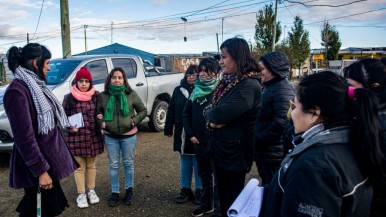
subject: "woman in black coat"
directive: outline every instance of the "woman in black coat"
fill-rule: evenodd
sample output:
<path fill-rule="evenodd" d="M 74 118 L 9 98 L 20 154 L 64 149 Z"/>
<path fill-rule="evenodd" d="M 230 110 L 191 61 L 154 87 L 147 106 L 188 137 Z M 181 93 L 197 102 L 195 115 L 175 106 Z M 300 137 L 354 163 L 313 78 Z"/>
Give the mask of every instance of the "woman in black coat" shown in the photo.
<path fill-rule="evenodd" d="M 207 123 L 207 127 L 211 130 L 211 134 L 209 144 L 209 152 L 213 160 L 216 178 L 218 182 L 219 195 L 220 199 L 221 216 L 227 216 L 227 211 L 244 187 L 246 173 L 250 171 L 253 162 L 254 140 L 255 126 L 261 104 L 261 88 L 257 79 L 258 65 L 251 55 L 248 44 L 243 38 L 235 38 L 227 39 L 221 46 L 221 54 L 220 65 L 222 69 L 223 76 L 219 83 L 214 91 L 214 97 L 212 103 L 204 112 Z"/>
<path fill-rule="evenodd" d="M 262 98 L 262 104 L 261 111 L 256 124 L 256 131 L 255 136 L 256 140 L 255 159 L 259 174 L 264 184 L 268 184 L 271 180 L 273 175 L 278 169 L 283 158 L 283 134 L 288 122 L 287 114 L 290 106 L 290 100 L 294 98 L 295 94 L 293 86 L 287 79 L 289 72 L 289 63 L 287 55 L 282 52 L 275 51 L 277 52 L 270 52 L 261 56 L 259 63 L 261 71 L 261 80 L 263 89 Z"/>
<path fill-rule="evenodd" d="M 375 59 L 363 59 L 352 64 L 344 69 L 344 76 L 347 80 L 350 85 L 356 88 L 363 88 L 368 89 L 376 94 L 378 99 L 379 107 L 378 118 L 379 122 L 381 146 L 382 150 L 384 156 L 386 156 L 386 67 L 382 61 Z M 376 217 L 386 216 L 386 175 L 378 180 L 378 183 L 374 187 L 375 189 L 374 194 L 372 211 L 371 216 Z M 386 159 L 383 162 L 383 170 L 386 170 Z"/>
<path fill-rule="evenodd" d="M 175 88 L 168 109 L 164 132 L 165 136 L 173 136 L 173 127 L 174 129 L 174 141 L 173 150 L 181 154 L 181 189 L 180 193 L 176 198 L 176 203 L 183 203 L 194 197 L 194 195 L 191 189 L 192 177 L 193 169 L 194 171 L 196 190 L 196 199 L 199 204 L 198 198 L 200 197 L 202 188 L 201 179 L 198 174 L 197 160 L 194 151 L 194 147 L 190 140 L 186 139 L 182 118 L 183 109 L 194 87 L 193 84 L 197 77 L 198 69 L 198 65 L 190 65 L 185 73 L 185 77 L 181 80 L 181 84 Z"/>

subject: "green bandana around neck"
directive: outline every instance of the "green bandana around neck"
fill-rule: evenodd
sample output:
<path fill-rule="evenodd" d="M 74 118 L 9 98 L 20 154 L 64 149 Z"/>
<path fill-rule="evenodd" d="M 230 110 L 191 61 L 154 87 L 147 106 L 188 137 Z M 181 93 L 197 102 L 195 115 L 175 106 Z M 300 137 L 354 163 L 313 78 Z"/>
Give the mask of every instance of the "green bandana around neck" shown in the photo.
<path fill-rule="evenodd" d="M 194 88 L 192 93 L 189 99 L 193 101 L 195 101 L 197 98 L 197 101 L 201 106 L 206 100 L 205 96 L 212 93 L 214 90 L 218 82 L 218 80 L 216 79 L 211 82 L 207 83 L 205 83 L 197 79 L 194 83 Z"/>
<path fill-rule="evenodd" d="M 129 112 L 129 109 L 127 99 L 125 93 L 125 85 L 119 86 L 115 86 L 111 84 L 109 84 L 109 94 L 111 95 L 107 103 L 104 118 L 105 121 L 112 121 L 113 119 L 114 114 L 115 100 L 116 96 L 119 96 L 120 104 L 120 109 L 123 115 L 123 116 L 127 116 Z"/>

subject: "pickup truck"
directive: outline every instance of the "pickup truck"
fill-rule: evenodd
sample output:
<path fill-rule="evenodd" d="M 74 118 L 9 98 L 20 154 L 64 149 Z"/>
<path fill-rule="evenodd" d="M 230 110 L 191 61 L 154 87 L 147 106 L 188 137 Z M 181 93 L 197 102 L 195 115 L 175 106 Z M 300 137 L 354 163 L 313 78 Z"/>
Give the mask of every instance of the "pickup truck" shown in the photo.
<path fill-rule="evenodd" d="M 180 81 L 183 77 L 183 73 L 166 72 L 152 73 L 148 73 L 144 66 L 141 57 L 130 55 L 87 55 L 83 56 L 76 56 L 60 59 L 52 59 L 49 64 L 52 69 L 47 73 L 46 82 L 47 85 L 61 102 L 64 96 L 69 93 L 71 88 L 74 83 L 75 76 L 80 67 L 87 67 L 93 76 L 93 84 L 96 90 L 102 92 L 104 89 L 104 83 L 109 72 L 115 67 L 121 67 L 127 75 L 130 86 L 137 92 L 147 109 L 148 117 L 142 122 L 147 122 L 151 130 L 156 131 L 162 131 L 164 128 L 167 110 L 174 88 L 179 85 Z M 2 98 L 6 87 L 0 87 L 0 151 L 8 151 L 12 150 L 13 142 L 13 135 L 9 125 L 8 119 L 4 111 Z"/>

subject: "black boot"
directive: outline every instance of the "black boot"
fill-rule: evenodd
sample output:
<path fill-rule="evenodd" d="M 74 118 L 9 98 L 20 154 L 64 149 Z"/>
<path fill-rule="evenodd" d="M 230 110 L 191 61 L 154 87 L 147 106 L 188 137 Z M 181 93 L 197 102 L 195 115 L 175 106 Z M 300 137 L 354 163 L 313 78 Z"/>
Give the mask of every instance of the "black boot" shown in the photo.
<path fill-rule="evenodd" d="M 119 193 L 115 193 L 113 192 L 110 197 L 108 203 L 109 206 L 111 207 L 115 207 L 117 204 L 119 200 Z"/>
<path fill-rule="evenodd" d="M 130 205 L 132 204 L 133 194 L 133 188 L 131 187 L 127 189 L 126 188 L 126 193 L 124 198 L 123 200 L 125 205 Z"/>
<path fill-rule="evenodd" d="M 189 188 L 182 188 L 180 193 L 176 198 L 176 202 L 179 203 L 184 203 L 188 201 L 190 199 L 194 197 L 194 195 L 191 189 Z"/>

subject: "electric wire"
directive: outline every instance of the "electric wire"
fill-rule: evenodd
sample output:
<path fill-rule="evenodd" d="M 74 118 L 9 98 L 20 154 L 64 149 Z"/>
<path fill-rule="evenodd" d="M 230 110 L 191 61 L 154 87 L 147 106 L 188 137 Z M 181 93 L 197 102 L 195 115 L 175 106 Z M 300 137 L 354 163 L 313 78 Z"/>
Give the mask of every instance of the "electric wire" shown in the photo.
<path fill-rule="evenodd" d="M 44 4 L 44 0 L 42 0 L 41 8 L 40 11 L 37 24 L 33 35 L 32 40 L 34 38 L 36 33 L 39 26 L 41 16 Z"/>

